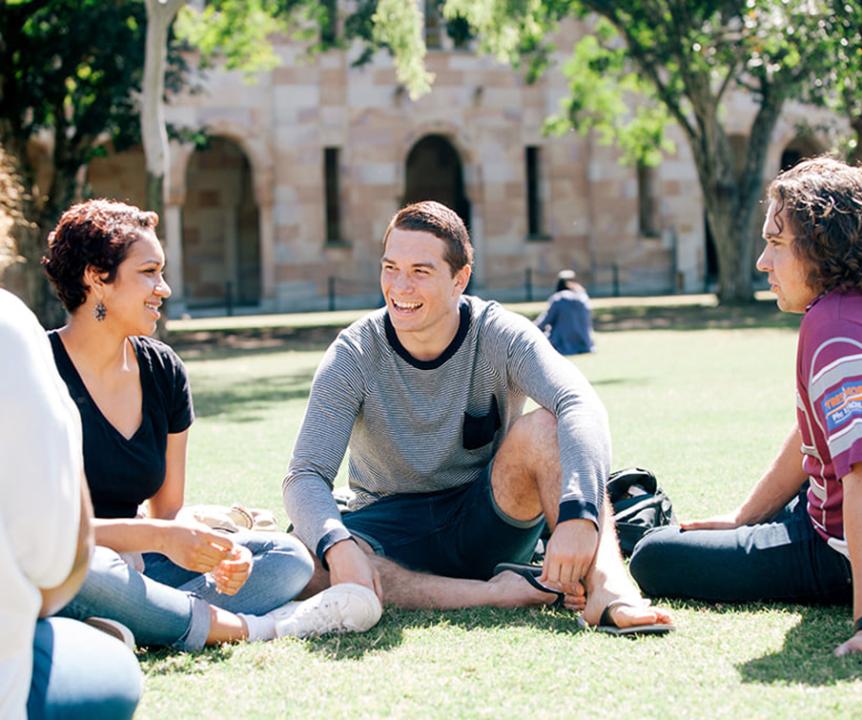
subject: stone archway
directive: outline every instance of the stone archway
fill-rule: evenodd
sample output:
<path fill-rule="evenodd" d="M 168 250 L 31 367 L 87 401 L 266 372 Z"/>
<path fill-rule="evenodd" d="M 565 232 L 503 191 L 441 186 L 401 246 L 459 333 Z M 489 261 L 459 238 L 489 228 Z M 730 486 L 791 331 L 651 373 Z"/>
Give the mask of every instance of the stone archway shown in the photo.
<path fill-rule="evenodd" d="M 413 146 L 407 156 L 405 166 L 405 183 L 403 205 L 424 200 L 435 200 L 455 210 L 469 229 L 471 224 L 471 205 L 465 191 L 463 166 L 461 158 L 457 150 L 445 136 L 438 134 L 429 134 L 417 141 Z"/>
<path fill-rule="evenodd" d="M 803 160 L 812 157 L 819 155 L 823 150 L 814 139 L 807 135 L 802 135 L 794 138 L 786 145 L 782 152 L 780 160 L 780 171 L 784 171 L 790 169 Z"/>
<path fill-rule="evenodd" d="M 229 138 L 215 137 L 190 157 L 186 172 L 186 190 L 182 216 L 183 279 L 185 302 L 188 308 L 200 308 L 208 306 L 255 306 L 261 302 L 261 254 L 258 210 L 253 186 L 251 165 L 241 147 Z"/>

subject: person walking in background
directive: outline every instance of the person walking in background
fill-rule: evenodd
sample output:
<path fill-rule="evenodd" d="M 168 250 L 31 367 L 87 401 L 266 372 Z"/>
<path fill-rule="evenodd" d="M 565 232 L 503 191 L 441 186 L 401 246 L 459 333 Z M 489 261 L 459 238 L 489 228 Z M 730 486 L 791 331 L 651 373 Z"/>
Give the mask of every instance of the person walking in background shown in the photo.
<path fill-rule="evenodd" d="M 48 340 L 33 314 L 12 294 L 0 289 L 0 456 L 3 466 L 0 482 L 0 667 L 0 718 L 7 720 L 54 718 L 97 720 L 131 718 L 140 697 L 143 679 L 134 655 L 121 641 L 73 619 L 47 618 L 71 598 L 83 582 L 93 546 L 90 499 L 83 477 L 80 418 L 54 365 Z"/>
<path fill-rule="evenodd" d="M 563 355 L 569 355 L 593 352 L 594 346 L 592 331 L 592 318 L 589 297 L 584 287 L 576 281 L 576 272 L 568 269 L 560 271 L 555 292 L 549 299 L 547 308 L 534 322 L 546 335 L 554 348 Z"/>
<path fill-rule="evenodd" d="M 763 231 L 766 246 L 756 264 L 767 275 L 781 311 L 803 314 L 799 332 L 796 372 L 796 422 L 769 468 L 740 505 L 729 513 L 647 533 L 634 550 L 630 570 L 644 591 L 654 596 L 690 598 L 718 602 L 775 601 L 797 603 L 852 603 L 854 623 L 851 637 L 836 648 L 836 655 L 862 652 L 862 170 L 829 158 L 817 158 L 803 162 L 778 176 L 768 188 L 769 205 Z M 770 358 L 764 358 L 764 372 L 771 372 Z"/>

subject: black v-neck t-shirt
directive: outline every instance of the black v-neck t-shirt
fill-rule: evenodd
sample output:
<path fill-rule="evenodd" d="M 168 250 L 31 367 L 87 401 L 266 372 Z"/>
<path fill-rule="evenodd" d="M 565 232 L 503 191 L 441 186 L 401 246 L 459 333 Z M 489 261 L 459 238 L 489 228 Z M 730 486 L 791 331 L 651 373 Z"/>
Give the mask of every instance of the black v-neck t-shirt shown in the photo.
<path fill-rule="evenodd" d="M 182 362 L 173 350 L 160 341 L 144 336 L 129 338 L 137 358 L 142 392 L 142 421 L 135 433 L 128 440 L 107 420 L 91 397 L 56 331 L 51 331 L 49 336 L 58 370 L 79 410 L 82 420 L 84 465 L 96 518 L 134 518 L 140 503 L 156 494 L 165 480 L 167 435 L 184 431 L 191 425 L 194 415 L 187 374 Z"/>

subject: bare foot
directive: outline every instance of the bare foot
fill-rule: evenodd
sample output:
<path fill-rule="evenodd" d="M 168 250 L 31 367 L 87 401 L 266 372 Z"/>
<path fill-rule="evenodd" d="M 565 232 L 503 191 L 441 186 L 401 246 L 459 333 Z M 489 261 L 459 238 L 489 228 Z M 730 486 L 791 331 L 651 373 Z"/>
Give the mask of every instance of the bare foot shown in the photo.
<path fill-rule="evenodd" d="M 610 614 L 613 621 L 619 628 L 625 628 L 643 625 L 662 624 L 673 625 L 672 616 L 664 609 L 651 607 L 634 588 L 623 593 L 615 592 L 605 588 L 598 588 L 589 594 L 583 616 L 585 621 L 590 625 L 598 625 L 605 609 L 613 600 L 624 599 L 633 604 L 621 604 L 614 607 Z"/>
<path fill-rule="evenodd" d="M 552 604 L 557 598 L 557 594 L 544 592 L 535 588 L 523 577 L 512 571 L 504 571 L 492 577 L 488 582 L 496 590 L 497 601 L 493 604 L 498 607 L 509 608 Z"/>

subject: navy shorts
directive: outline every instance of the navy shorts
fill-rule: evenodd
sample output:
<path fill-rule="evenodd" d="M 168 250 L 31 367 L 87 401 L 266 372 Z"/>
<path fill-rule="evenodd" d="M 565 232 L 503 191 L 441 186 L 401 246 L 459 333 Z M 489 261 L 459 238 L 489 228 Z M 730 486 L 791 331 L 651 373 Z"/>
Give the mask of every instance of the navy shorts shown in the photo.
<path fill-rule="evenodd" d="M 436 492 L 387 496 L 364 508 L 344 515 L 343 522 L 351 533 L 369 543 L 375 552 L 411 569 L 449 577 L 487 579 L 492 576 L 494 566 L 501 562 L 529 562 L 545 524 L 541 516 L 535 520 L 521 521 L 509 517 L 497 506 L 492 494 L 489 465 L 477 480 L 458 487 Z"/>

